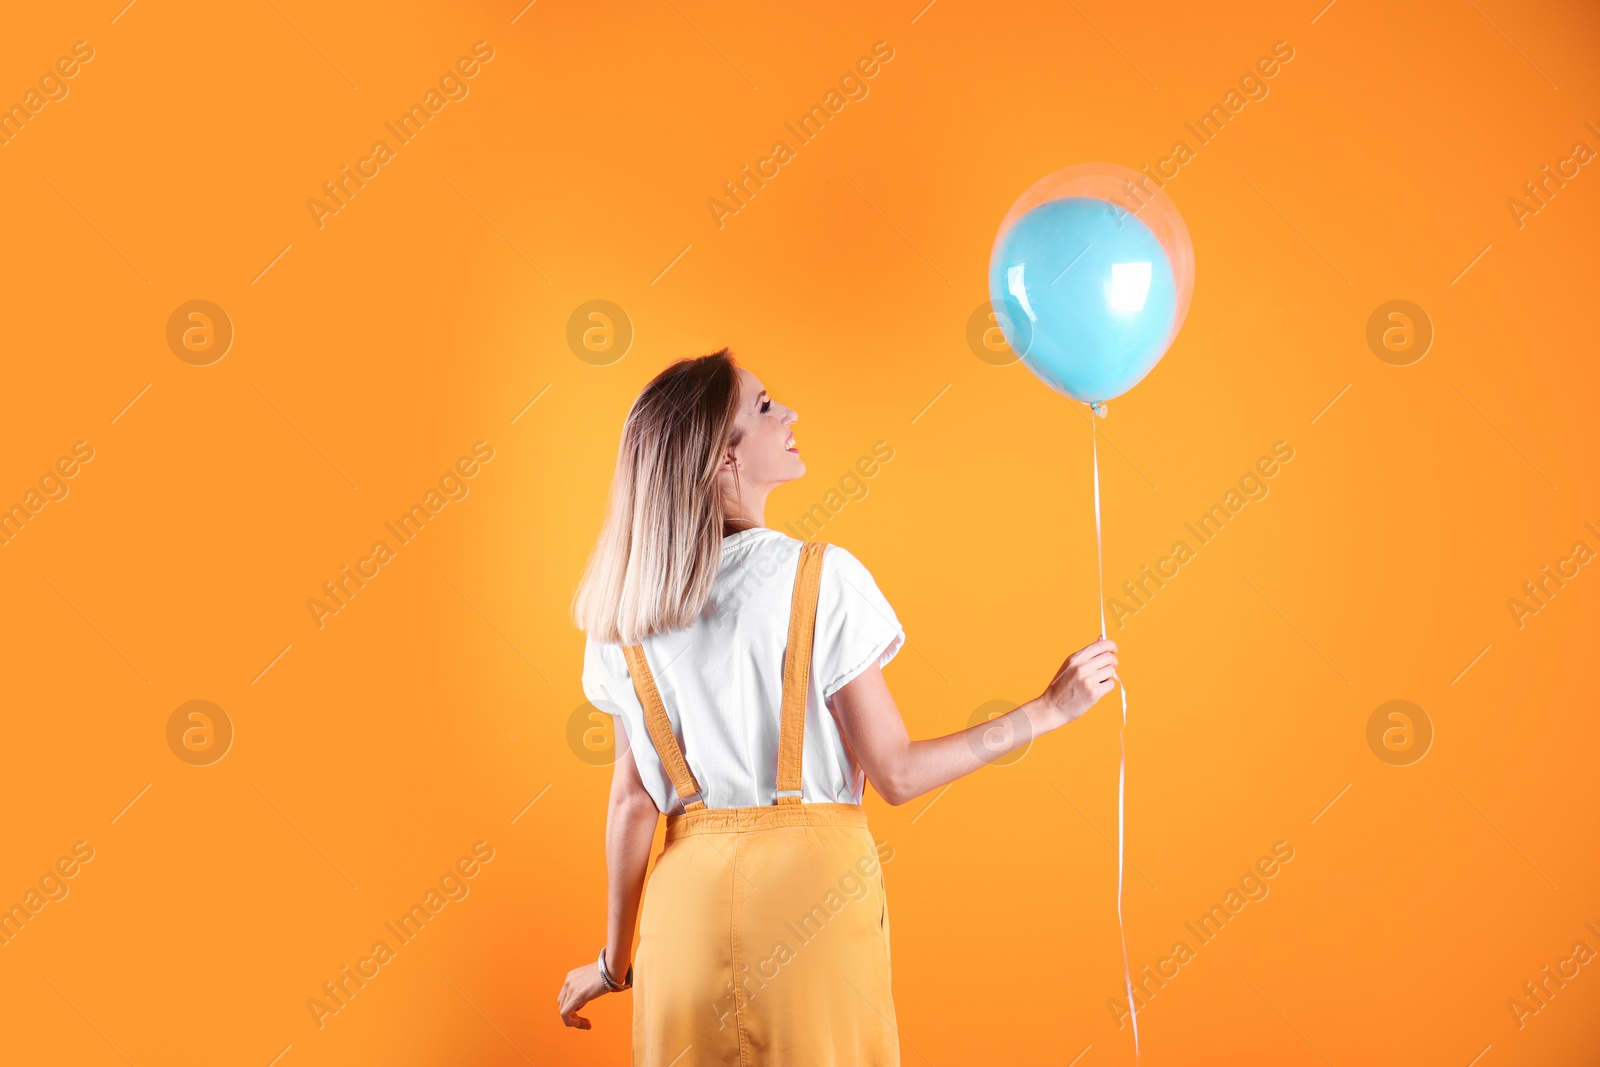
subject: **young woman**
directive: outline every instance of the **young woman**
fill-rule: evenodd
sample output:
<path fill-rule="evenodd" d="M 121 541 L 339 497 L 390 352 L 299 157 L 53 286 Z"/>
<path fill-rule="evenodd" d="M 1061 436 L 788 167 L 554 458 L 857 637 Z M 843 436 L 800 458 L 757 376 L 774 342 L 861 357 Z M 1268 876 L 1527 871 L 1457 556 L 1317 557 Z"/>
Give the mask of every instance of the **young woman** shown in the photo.
<path fill-rule="evenodd" d="M 994 721 L 936 739 L 912 741 L 880 671 L 902 646 L 904 631 L 866 568 L 842 547 L 795 540 L 763 524 L 768 495 L 806 471 L 791 432 L 798 413 L 775 401 L 726 351 L 675 362 L 649 382 L 628 413 L 603 530 L 573 602 L 574 617 L 587 636 L 582 688 L 595 707 L 621 718 L 605 831 L 609 889 L 607 940 L 597 960 L 571 970 L 557 998 L 566 1025 L 589 1030 L 580 1008 L 604 993 L 634 988 L 633 1061 L 636 1067 L 720 1065 L 896 1065 L 900 1062 L 890 979 L 888 921 L 878 853 L 861 806 L 864 779 L 896 806 L 944 785 L 1081 716 L 1115 685 L 1115 644 L 1102 638 L 1068 657 L 1041 695 Z M 667 815 L 666 841 L 644 895 L 645 877 L 657 819 Z"/>

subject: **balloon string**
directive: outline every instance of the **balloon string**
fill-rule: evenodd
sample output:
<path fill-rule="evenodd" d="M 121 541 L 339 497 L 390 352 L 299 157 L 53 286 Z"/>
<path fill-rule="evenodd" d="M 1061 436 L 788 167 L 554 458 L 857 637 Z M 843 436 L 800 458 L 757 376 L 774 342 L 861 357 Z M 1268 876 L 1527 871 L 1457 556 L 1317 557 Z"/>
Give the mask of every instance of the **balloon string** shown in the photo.
<path fill-rule="evenodd" d="M 1118 674 L 1113 674 L 1118 683 L 1122 709 L 1122 727 L 1119 733 L 1118 822 L 1117 855 L 1118 868 L 1116 905 L 1129 1009 L 1135 1047 L 1136 1063 L 1139 1056 L 1139 1042 L 1137 1018 L 1126 945 L 1126 937 L 1122 906 L 1124 871 L 1126 742 L 1127 700 L 1125 684 Z M 1099 471 L 1097 442 L 1098 430 L 1095 420 L 1098 416 L 1092 409 L 1090 417 L 1092 440 L 1094 509 L 1097 555 L 1097 575 L 1099 583 L 1100 625 L 1101 639 L 1106 638 L 1103 554 Z"/>

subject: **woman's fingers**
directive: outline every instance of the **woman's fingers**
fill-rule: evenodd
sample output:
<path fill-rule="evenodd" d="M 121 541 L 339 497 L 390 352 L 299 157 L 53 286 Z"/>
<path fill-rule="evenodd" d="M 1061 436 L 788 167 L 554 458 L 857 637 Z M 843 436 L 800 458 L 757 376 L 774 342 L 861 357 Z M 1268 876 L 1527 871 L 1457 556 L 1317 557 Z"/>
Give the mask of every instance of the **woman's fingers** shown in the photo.
<path fill-rule="evenodd" d="M 577 1014 L 577 1010 L 583 1006 L 584 999 L 574 986 L 570 974 L 558 995 L 558 1010 L 566 1026 L 589 1030 L 590 1026 L 588 1021 Z"/>
<path fill-rule="evenodd" d="M 1113 667 L 1105 667 L 1087 674 L 1085 680 L 1092 689 L 1097 699 L 1116 685 L 1117 678 Z"/>
<path fill-rule="evenodd" d="M 1065 669 L 1087 670 L 1107 664 L 1116 665 L 1119 661 L 1114 651 L 1107 649 L 1065 665 Z"/>
<path fill-rule="evenodd" d="M 1117 684 L 1117 669 L 1119 665 L 1116 643 L 1108 638 L 1102 637 L 1070 655 L 1062 664 L 1047 688 L 1047 698 L 1066 711 L 1066 722 L 1079 717 Z"/>
<path fill-rule="evenodd" d="M 1115 656 L 1107 653 L 1078 665 L 1072 669 L 1077 678 L 1087 681 L 1094 681 L 1108 674 L 1114 674 L 1118 665 L 1118 661 Z"/>
<path fill-rule="evenodd" d="M 1115 652 L 1116 644 L 1107 638 L 1101 638 L 1068 657 L 1067 665 L 1074 665 L 1085 660 L 1090 659 L 1106 651 Z"/>

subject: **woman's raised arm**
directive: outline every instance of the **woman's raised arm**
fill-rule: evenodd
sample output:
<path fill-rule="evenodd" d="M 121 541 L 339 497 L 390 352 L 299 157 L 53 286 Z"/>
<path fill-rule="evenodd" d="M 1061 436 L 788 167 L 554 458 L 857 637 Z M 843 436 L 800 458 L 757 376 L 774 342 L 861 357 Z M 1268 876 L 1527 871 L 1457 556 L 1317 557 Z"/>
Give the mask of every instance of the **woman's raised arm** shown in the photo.
<path fill-rule="evenodd" d="M 835 692 L 829 703 L 846 741 L 875 789 L 891 804 L 899 805 L 974 771 L 1034 738 L 1076 719 L 1114 687 L 1117 662 L 1115 644 L 1104 637 L 1068 657 L 1042 695 L 995 719 L 943 737 L 912 741 L 879 667 L 875 663 Z"/>

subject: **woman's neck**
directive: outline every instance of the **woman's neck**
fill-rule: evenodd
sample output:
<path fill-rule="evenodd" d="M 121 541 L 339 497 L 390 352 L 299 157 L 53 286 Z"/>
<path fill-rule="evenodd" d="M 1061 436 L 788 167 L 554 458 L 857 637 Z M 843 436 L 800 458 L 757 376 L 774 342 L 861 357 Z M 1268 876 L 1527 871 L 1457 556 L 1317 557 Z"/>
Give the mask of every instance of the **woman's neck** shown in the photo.
<path fill-rule="evenodd" d="M 723 525 L 723 536 L 730 536 L 735 533 L 762 527 L 763 523 L 741 516 L 726 516 Z"/>

